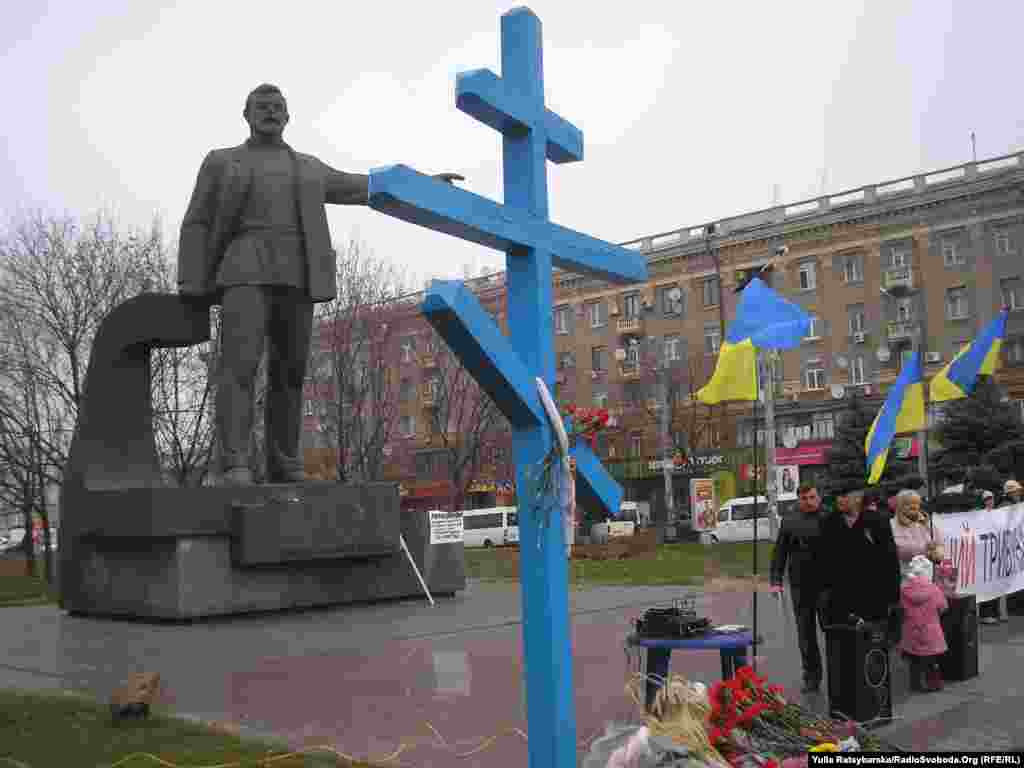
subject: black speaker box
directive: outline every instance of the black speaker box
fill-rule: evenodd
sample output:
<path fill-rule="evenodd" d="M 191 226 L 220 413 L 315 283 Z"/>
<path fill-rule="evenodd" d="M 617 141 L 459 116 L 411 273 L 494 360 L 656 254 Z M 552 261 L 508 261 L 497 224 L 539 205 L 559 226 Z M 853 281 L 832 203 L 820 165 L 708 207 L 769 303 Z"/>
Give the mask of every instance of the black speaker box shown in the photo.
<path fill-rule="evenodd" d="M 867 623 L 859 627 L 832 626 L 826 632 L 829 709 L 832 718 L 848 718 L 874 726 L 885 724 L 893 717 L 890 653 L 885 623 Z"/>
<path fill-rule="evenodd" d="M 976 596 L 948 597 L 949 609 L 940 617 L 948 648 L 947 652 L 940 658 L 940 667 L 945 680 L 954 681 L 963 681 L 979 675 L 979 639 Z"/>

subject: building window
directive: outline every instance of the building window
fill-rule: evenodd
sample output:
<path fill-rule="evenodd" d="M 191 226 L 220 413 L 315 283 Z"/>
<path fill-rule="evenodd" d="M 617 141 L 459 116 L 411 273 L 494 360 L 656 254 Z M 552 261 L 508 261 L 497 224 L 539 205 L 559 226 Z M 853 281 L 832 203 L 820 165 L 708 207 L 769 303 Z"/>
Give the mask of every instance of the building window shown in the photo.
<path fill-rule="evenodd" d="M 865 310 L 863 304 L 853 305 L 848 307 L 849 326 L 850 334 L 865 333 Z"/>
<path fill-rule="evenodd" d="M 401 342 L 401 362 L 405 363 L 409 363 L 413 361 L 415 349 L 415 342 L 412 337 L 408 337 Z"/>
<path fill-rule="evenodd" d="M 890 267 L 903 267 L 908 265 L 908 250 L 904 247 L 892 247 L 890 251 Z"/>
<path fill-rule="evenodd" d="M 850 382 L 851 385 L 862 385 L 865 383 L 864 368 L 864 358 L 862 357 L 858 356 L 851 359 L 849 364 Z"/>
<path fill-rule="evenodd" d="M 569 334 L 568 326 L 569 308 L 564 306 L 558 307 L 554 310 L 554 330 L 556 334 Z"/>
<path fill-rule="evenodd" d="M 573 351 L 564 351 L 559 354 L 558 365 L 558 369 L 575 368 L 575 355 Z"/>
<path fill-rule="evenodd" d="M 824 369 L 820 367 L 820 363 L 810 365 L 805 371 L 805 389 L 810 390 L 821 390 L 825 388 L 825 373 Z"/>
<path fill-rule="evenodd" d="M 1007 339 L 1006 340 L 1003 347 L 1005 351 L 1005 357 L 1006 363 L 1016 365 L 1024 363 L 1024 337 L 1016 337 Z"/>
<path fill-rule="evenodd" d="M 603 301 L 595 301 L 593 302 L 588 302 L 586 306 L 591 328 L 597 328 L 605 326 L 607 322 L 607 304 Z"/>
<path fill-rule="evenodd" d="M 600 390 L 593 393 L 593 406 L 599 408 L 606 408 L 608 404 L 608 396 L 607 391 Z"/>
<path fill-rule="evenodd" d="M 912 320 L 913 314 L 913 300 L 910 298 L 902 298 L 897 301 L 896 310 L 897 322 L 908 322 Z"/>
<path fill-rule="evenodd" d="M 941 243 L 941 249 L 944 265 L 948 267 L 953 266 L 962 265 L 966 263 L 965 253 L 959 250 L 957 240 L 951 237 L 945 237 Z"/>
<path fill-rule="evenodd" d="M 682 289 L 678 286 L 664 286 L 660 288 L 660 301 L 663 313 L 666 315 L 681 315 L 684 313 L 683 306 L 683 294 Z"/>
<path fill-rule="evenodd" d="M 630 436 L 629 453 L 630 458 L 641 458 L 643 454 L 642 449 L 642 435 L 638 434 L 633 434 Z"/>
<path fill-rule="evenodd" d="M 666 362 L 677 361 L 681 359 L 681 338 L 677 335 L 671 335 L 664 338 L 664 358 Z"/>
<path fill-rule="evenodd" d="M 821 319 L 815 314 L 810 314 L 810 325 L 808 333 L 805 339 L 811 340 L 820 338 L 821 333 Z"/>
<path fill-rule="evenodd" d="M 863 281 L 863 269 L 862 260 L 859 255 L 852 255 L 845 258 L 843 266 L 843 278 L 845 283 L 858 283 Z"/>
<path fill-rule="evenodd" d="M 720 298 L 719 281 L 717 277 L 710 277 L 702 280 L 703 305 L 705 308 L 718 306 Z"/>
<path fill-rule="evenodd" d="M 312 400 L 304 400 L 304 415 L 310 417 L 314 415 L 314 404 Z"/>
<path fill-rule="evenodd" d="M 623 299 L 623 315 L 625 319 L 632 319 L 638 317 L 639 313 L 640 298 L 638 293 L 632 293 L 624 296 Z"/>
<path fill-rule="evenodd" d="M 401 401 L 408 401 L 412 399 L 414 390 L 414 386 L 412 380 L 408 378 L 401 378 L 399 386 L 399 396 Z"/>
<path fill-rule="evenodd" d="M 799 269 L 799 284 L 800 290 L 806 291 L 816 289 L 816 275 L 815 262 L 805 262 L 800 264 Z"/>
<path fill-rule="evenodd" d="M 403 415 L 400 420 L 400 430 L 403 437 L 411 437 L 415 436 L 416 430 L 416 423 L 414 415 L 408 414 L 410 415 Z"/>
<path fill-rule="evenodd" d="M 706 325 L 704 329 L 704 346 L 706 354 L 715 354 L 719 351 L 721 338 L 719 325 L 715 324 L 713 325 Z"/>
<path fill-rule="evenodd" d="M 592 370 L 597 371 L 607 371 L 608 355 L 607 347 L 603 346 L 600 346 L 592 348 Z"/>
<path fill-rule="evenodd" d="M 1024 296 L 1021 292 L 1021 282 L 1020 278 L 1014 277 L 1000 280 L 1003 306 L 1013 311 L 1015 310 L 1024 309 Z"/>
<path fill-rule="evenodd" d="M 947 306 L 947 317 L 952 320 L 964 319 L 968 317 L 968 302 L 967 289 L 964 287 L 955 287 L 947 290 L 946 304 Z"/>
<path fill-rule="evenodd" d="M 639 357 L 640 345 L 635 340 L 631 340 L 627 345 L 625 350 L 626 354 L 625 361 L 625 367 L 634 368 L 639 364 Z"/>
<path fill-rule="evenodd" d="M 819 440 L 832 439 L 834 436 L 834 421 L 832 413 L 817 413 L 812 415 L 812 434 L 813 438 Z"/>
<path fill-rule="evenodd" d="M 1012 252 L 1012 244 L 1008 228 L 997 229 L 994 233 L 994 238 L 995 250 L 997 255 L 1010 255 Z"/>

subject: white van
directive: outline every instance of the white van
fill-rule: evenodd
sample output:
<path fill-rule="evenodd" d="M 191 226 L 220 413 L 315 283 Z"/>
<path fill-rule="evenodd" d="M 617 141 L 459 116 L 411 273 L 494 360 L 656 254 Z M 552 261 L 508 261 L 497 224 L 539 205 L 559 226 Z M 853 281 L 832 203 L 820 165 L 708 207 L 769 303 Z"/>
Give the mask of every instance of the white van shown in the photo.
<path fill-rule="evenodd" d="M 483 509 L 463 511 L 464 546 L 468 548 L 473 547 L 488 547 L 504 545 L 517 544 L 519 540 L 517 507 L 496 507 Z"/>
<path fill-rule="evenodd" d="M 752 541 L 754 537 L 754 497 L 736 497 L 721 505 L 716 527 L 704 534 L 711 543 L 726 542 Z M 771 527 L 766 497 L 758 496 L 758 539 L 768 541 L 771 537 Z M 794 513 L 797 509 L 798 499 L 794 493 L 784 493 L 777 497 L 777 521 Z"/>

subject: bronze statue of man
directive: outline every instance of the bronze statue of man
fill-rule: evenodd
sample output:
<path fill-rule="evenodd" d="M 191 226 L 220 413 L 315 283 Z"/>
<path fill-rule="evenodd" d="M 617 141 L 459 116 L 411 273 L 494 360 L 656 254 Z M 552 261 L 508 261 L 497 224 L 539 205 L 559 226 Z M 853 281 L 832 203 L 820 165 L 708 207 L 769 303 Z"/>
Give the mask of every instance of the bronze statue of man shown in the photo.
<path fill-rule="evenodd" d="M 222 304 L 221 370 L 217 388 L 216 421 L 224 483 L 243 486 L 253 483 L 249 454 L 255 379 L 265 343 L 269 344 L 265 412 L 267 482 L 297 482 L 306 479 L 300 448 L 303 388 L 312 332 L 313 303 L 332 300 L 336 294 L 336 255 L 332 248 L 324 204 L 365 205 L 368 201 L 368 175 L 339 172 L 312 156 L 295 152 L 281 137 L 289 118 L 286 101 L 278 87 L 263 83 L 248 95 L 242 115 L 250 126 L 250 138 L 240 146 L 212 151 L 204 158 L 180 234 L 178 258 L 179 293 Z M 449 182 L 463 177 L 448 172 L 437 177 Z"/>

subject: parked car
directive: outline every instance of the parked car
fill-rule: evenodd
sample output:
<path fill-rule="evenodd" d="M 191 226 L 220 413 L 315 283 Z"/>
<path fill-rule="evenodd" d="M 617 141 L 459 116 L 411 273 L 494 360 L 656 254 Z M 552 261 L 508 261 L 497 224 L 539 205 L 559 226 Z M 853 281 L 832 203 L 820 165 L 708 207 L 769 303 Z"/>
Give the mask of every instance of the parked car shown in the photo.
<path fill-rule="evenodd" d="M 9 552 L 18 548 L 23 542 L 25 535 L 25 528 L 13 528 L 8 531 L 2 544 L 0 544 L 0 551 L 5 552 Z"/>
<path fill-rule="evenodd" d="M 754 537 L 754 497 L 738 497 L 730 500 L 720 506 L 717 525 L 703 534 L 705 540 L 711 543 L 726 542 L 752 541 Z M 766 541 L 771 539 L 771 526 L 766 497 L 758 496 L 758 539 Z M 796 495 L 783 493 L 777 496 L 779 519 L 792 513 L 796 508 L 798 500 Z"/>

